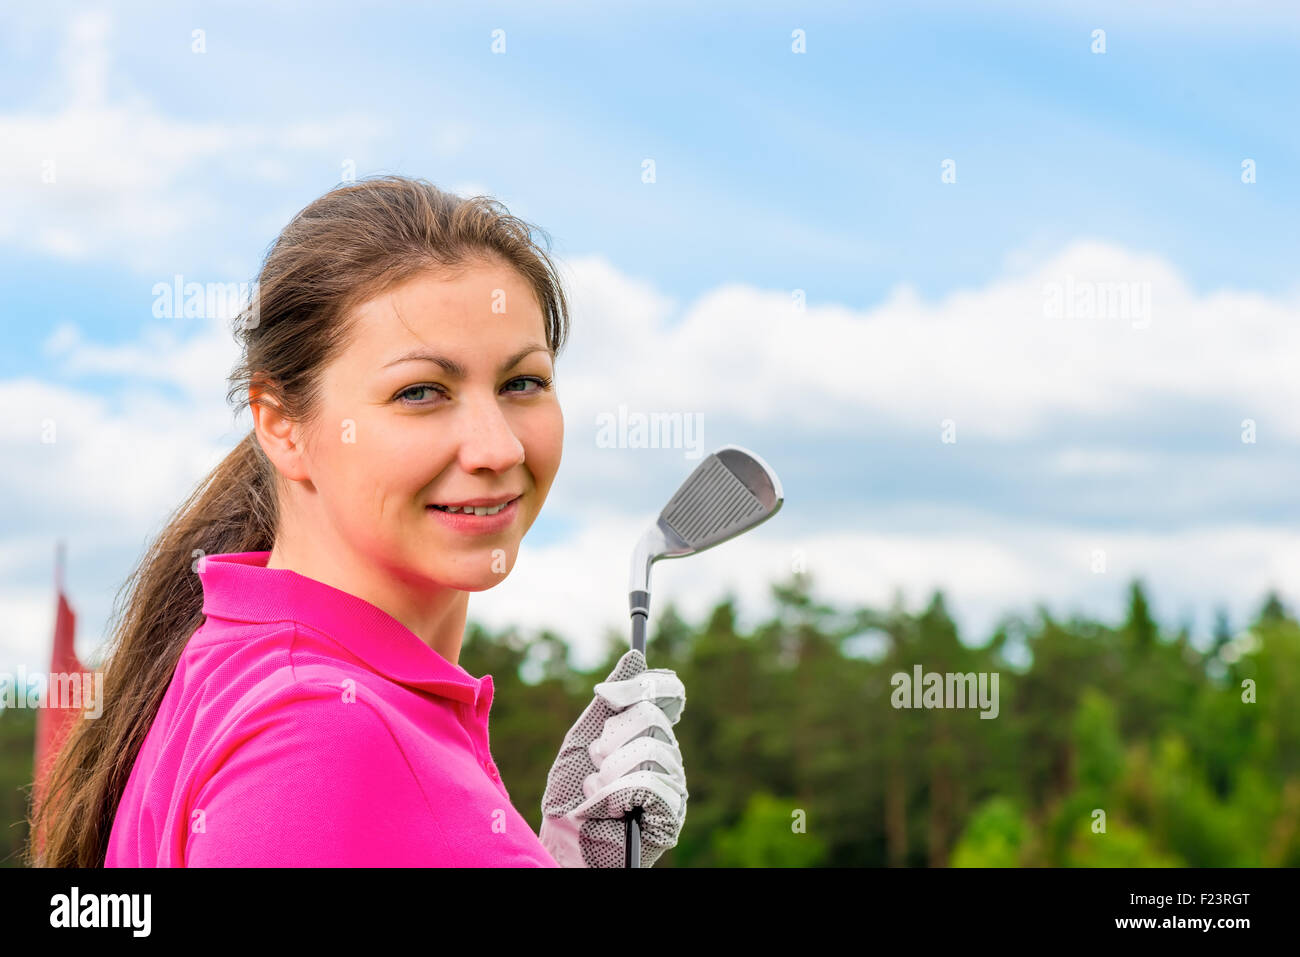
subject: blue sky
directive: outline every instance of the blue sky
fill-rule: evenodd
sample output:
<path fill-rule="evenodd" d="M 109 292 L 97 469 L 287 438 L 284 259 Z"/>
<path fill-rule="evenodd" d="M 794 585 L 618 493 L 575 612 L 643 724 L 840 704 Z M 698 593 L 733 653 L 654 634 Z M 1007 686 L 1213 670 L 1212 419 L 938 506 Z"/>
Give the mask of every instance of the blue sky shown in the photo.
<path fill-rule="evenodd" d="M 562 476 L 509 581 L 471 600 L 472 618 L 558 628 L 588 652 L 623 622 L 622 567 L 640 526 L 689 468 L 680 451 L 594 449 L 592 415 L 624 404 L 702 416 L 708 447 L 731 441 L 757 450 L 782 473 L 789 500 L 778 521 L 684 570 L 661 565 L 655 583 L 690 611 L 732 589 L 757 615 L 769 581 L 801 555 L 830 600 L 879 601 L 899 587 L 913 606 L 943 586 L 969 640 L 981 640 L 998 612 L 1037 601 L 1114 616 L 1130 573 L 1151 581 L 1157 613 L 1208 629 L 1213 606 L 1227 605 L 1239 625 L 1269 587 L 1293 597 L 1299 572 L 1296 366 L 1300 187 L 1297 44 L 1300 14 L 1282 4 L 1057 4 L 1008 3 L 907 5 L 657 4 L 652 8 L 595 4 L 53 4 L 0 14 L 1 286 L 6 304 L 0 383 L 8 408 L 2 606 L 10 623 L 0 654 L 39 667 L 53 614 L 48 571 L 55 536 L 68 537 L 70 595 L 82 616 L 79 649 L 95 645 L 114 591 L 165 514 L 243 432 L 221 402 L 230 360 L 210 322 L 153 319 L 151 287 L 178 274 L 203 282 L 249 281 L 279 227 L 344 174 L 409 173 L 457 191 L 490 192 L 550 235 L 579 292 L 572 351 L 557 366 L 568 426 Z M 1045 320 L 1043 288 L 1066 278 L 1149 286 L 1152 322 Z M 52 414 L 63 424 L 57 447 L 33 447 L 38 422 Z M 938 440 L 943 419 L 958 424 L 955 445 Z M 1241 442 L 1242 420 L 1258 423 L 1258 442 Z M 1109 556 L 1104 575 L 1088 567 L 1096 548 Z M 807 312 L 789 312 L 794 289 L 805 291 Z M 793 30 L 806 32 L 806 53 L 791 52 Z M 1093 30 L 1105 30 L 1106 52 L 1092 53 Z M 40 180 L 47 159 L 56 162 L 57 183 Z M 1242 183 L 1244 159 L 1255 161 L 1256 182 Z M 941 182 L 943 161 L 955 162 L 956 182 Z M 192 52 L 193 30 L 203 29 L 206 53 Z"/>

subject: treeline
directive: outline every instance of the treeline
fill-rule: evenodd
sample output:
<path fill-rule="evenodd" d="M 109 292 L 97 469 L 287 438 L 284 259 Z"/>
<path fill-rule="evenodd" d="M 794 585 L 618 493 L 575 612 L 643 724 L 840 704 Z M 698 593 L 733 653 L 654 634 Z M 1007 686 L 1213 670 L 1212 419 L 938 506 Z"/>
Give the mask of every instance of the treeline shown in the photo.
<path fill-rule="evenodd" d="M 1254 621 L 1234 631 L 1220 613 L 1210 647 L 1195 648 L 1186 629 L 1164 630 L 1153 620 L 1141 582 L 1129 585 L 1127 619 L 1116 626 L 1081 618 L 1060 621 L 1043 608 L 1027 618 L 1008 615 L 982 647 L 963 644 L 939 592 L 922 611 L 834 608 L 815 601 L 810 579 L 800 576 L 774 588 L 776 615 L 748 634 L 737 632 L 733 601 L 721 601 L 703 623 L 689 625 L 669 605 L 656 614 L 647 648 L 650 665 L 676 669 L 687 689 L 687 706 L 677 732 L 691 796 L 681 841 L 657 866 L 1297 866 L 1300 854 L 1300 627 L 1274 595 L 1268 597 Z M 570 670 L 565 642 L 551 634 L 528 644 L 512 631 L 493 635 L 471 626 L 460 661 L 473 673 L 495 676 L 491 745 L 515 804 L 537 828 L 547 772 L 563 735 L 627 646 L 625 634 L 610 635 L 605 663 L 586 675 Z M 896 673 L 912 675 L 919 664 L 924 672 L 999 675 L 997 717 L 981 719 L 979 708 L 895 708 Z"/>

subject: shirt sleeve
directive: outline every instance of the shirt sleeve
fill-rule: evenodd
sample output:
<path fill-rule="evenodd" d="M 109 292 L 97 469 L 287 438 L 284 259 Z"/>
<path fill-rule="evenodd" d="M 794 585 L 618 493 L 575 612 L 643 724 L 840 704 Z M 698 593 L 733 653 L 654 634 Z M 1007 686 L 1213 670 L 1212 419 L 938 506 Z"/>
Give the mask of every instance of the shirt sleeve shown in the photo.
<path fill-rule="evenodd" d="M 423 791 L 382 714 L 365 699 L 344 700 L 338 688 L 322 688 L 304 695 L 301 689 L 239 722 L 237 731 L 216 756 L 213 769 L 195 792 L 185 823 L 186 867 L 289 867 L 434 866 L 446 848 Z"/>

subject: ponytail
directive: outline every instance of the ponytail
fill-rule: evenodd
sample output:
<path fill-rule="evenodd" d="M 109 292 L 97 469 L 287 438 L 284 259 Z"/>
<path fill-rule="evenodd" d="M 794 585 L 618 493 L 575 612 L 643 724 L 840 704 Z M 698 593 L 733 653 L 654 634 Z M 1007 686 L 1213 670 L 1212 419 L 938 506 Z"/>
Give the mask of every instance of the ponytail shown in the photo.
<path fill-rule="evenodd" d="M 196 571 L 198 558 L 208 554 L 271 550 L 275 525 L 275 498 L 266 481 L 271 468 L 251 431 L 175 512 L 120 591 L 112 637 L 108 646 L 101 714 L 93 719 L 78 714 L 30 811 L 26 862 L 32 866 L 69 867 L 103 867 L 114 818 L 132 769 L 188 640 L 203 622 L 203 593 Z"/>

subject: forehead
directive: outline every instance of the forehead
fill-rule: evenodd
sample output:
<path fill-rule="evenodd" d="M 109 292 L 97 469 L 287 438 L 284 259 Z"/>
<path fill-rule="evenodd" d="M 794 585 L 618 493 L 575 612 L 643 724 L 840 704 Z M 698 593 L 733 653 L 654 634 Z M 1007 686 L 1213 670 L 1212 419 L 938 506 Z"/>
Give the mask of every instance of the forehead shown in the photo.
<path fill-rule="evenodd" d="M 491 350 L 495 343 L 506 349 L 529 337 L 546 343 L 544 318 L 532 285 L 510 266 L 497 262 L 479 262 L 450 271 L 424 271 L 355 307 L 350 314 L 352 338 L 348 353 L 358 361 L 384 361 L 413 346 L 474 346 L 476 353 Z"/>

